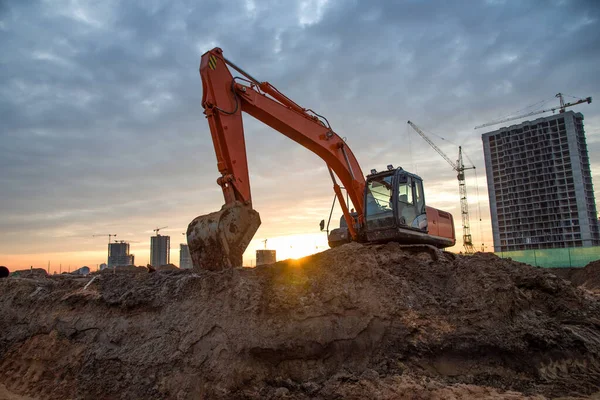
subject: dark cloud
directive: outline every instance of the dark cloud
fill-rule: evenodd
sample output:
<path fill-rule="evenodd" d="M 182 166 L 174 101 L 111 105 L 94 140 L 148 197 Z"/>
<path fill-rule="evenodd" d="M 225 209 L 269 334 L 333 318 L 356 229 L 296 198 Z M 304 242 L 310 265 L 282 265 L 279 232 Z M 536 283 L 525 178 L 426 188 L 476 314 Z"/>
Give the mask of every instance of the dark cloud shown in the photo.
<path fill-rule="evenodd" d="M 74 249 L 91 243 L 74 240 L 109 228 L 145 239 L 156 224 L 181 229 L 195 216 L 219 208 L 222 198 L 214 180 L 218 175 L 208 129 L 200 105 L 202 90 L 197 66 L 202 52 L 219 45 L 231 59 L 262 80 L 268 80 L 299 103 L 326 115 L 337 132 L 346 137 L 365 171 L 391 163 L 415 170 L 427 181 L 429 193 L 459 217 L 454 174 L 441 158 L 405 125 L 408 119 L 448 140 L 434 139 L 453 158 L 460 143 L 479 169 L 480 196 L 486 197 L 480 134 L 472 127 L 553 96 L 557 91 L 599 98 L 600 85 L 596 67 L 600 62 L 600 8 L 595 1 L 474 1 L 464 5 L 446 1 L 420 2 L 305 0 L 293 2 L 247 0 L 88 2 L 74 0 L 61 2 L 0 2 L 0 105 L 1 231 L 11 233 L 0 247 L 1 254 Z M 312 231 L 317 214 L 327 217 L 332 194 L 330 180 L 321 160 L 284 137 L 247 117 L 246 130 L 255 204 L 263 216 L 262 236 Z M 586 115 L 587 135 L 599 133 L 600 116 L 594 103 L 578 109 Z M 600 142 L 590 137 L 589 150 L 594 171 L 600 170 Z"/>

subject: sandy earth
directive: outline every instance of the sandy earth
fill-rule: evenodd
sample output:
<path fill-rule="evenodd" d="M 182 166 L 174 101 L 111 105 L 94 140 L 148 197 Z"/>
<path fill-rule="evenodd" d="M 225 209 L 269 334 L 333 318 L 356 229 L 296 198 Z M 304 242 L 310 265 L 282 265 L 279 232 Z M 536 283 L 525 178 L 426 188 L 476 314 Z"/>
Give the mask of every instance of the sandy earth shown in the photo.
<path fill-rule="evenodd" d="M 548 270 L 558 276 L 571 282 L 575 285 L 599 295 L 600 295 L 600 260 L 589 263 L 585 268 L 553 268 Z"/>
<path fill-rule="evenodd" d="M 600 297 L 550 272 L 483 253 L 468 257 L 435 251 L 418 251 L 395 244 L 372 246 L 349 244 L 303 259 L 254 268 L 223 271 L 161 271 L 150 273 L 140 270 L 100 275 L 85 288 L 91 278 L 43 277 L 0 279 L 0 382 L 0 398 L 13 399 L 7 391 L 40 399 L 209 399 L 218 398 L 265 399 L 491 399 L 600 398 Z"/>
<path fill-rule="evenodd" d="M 24 396 L 23 396 L 13 393 L 8 390 L 5 385 L 0 383 L 0 400 L 36 400 L 30 397 Z"/>

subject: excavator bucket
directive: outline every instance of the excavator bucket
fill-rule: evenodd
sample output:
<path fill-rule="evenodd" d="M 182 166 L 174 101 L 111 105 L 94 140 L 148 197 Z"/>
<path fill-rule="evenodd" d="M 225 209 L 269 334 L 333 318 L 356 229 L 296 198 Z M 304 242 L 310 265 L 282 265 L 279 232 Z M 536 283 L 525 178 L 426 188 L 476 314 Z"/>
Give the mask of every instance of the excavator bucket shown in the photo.
<path fill-rule="evenodd" d="M 261 223 L 259 213 L 250 207 L 237 201 L 230 204 L 225 204 L 220 211 L 197 217 L 189 225 L 187 231 L 187 238 L 191 257 L 195 269 L 220 270 L 242 266 L 242 256 Z"/>

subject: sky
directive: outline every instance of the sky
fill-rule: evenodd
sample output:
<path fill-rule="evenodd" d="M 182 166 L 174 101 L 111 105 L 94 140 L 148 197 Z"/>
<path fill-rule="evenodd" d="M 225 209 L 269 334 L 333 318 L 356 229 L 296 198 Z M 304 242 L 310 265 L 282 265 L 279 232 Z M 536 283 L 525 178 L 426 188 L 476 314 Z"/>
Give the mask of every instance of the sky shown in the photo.
<path fill-rule="evenodd" d="M 452 212 L 461 238 L 458 187 L 454 170 L 405 123 L 411 119 L 453 160 L 460 144 L 477 172 L 468 174 L 467 186 L 474 243 L 492 248 L 490 221 L 481 134 L 474 126 L 508 115 L 546 99 L 549 106 L 557 106 L 556 92 L 597 99 L 574 109 L 583 113 L 596 197 L 600 199 L 600 4 L 597 0 L 471 1 L 458 4 L 450 1 L 298 0 L 162 1 L 0 0 L 0 263 L 13 270 L 31 266 L 63 270 L 105 263 L 108 237 L 93 234 L 117 234 L 116 239 L 129 240 L 139 266 L 149 261 L 149 242 L 154 228 L 166 226 L 160 233 L 171 236 L 171 262 L 179 264 L 179 246 L 188 223 L 197 216 L 221 209 L 223 201 L 210 134 L 201 106 L 202 88 L 198 70 L 201 54 L 215 47 L 222 48 L 225 56 L 262 81 L 268 81 L 296 102 L 327 117 L 336 133 L 345 138 L 365 172 L 394 164 L 423 177 L 428 205 Z M 266 247 L 277 249 L 279 260 L 326 249 L 326 235 L 318 231 L 319 220 L 328 218 L 333 197 L 330 178 L 322 159 L 247 115 L 244 120 L 254 208 L 260 212 L 262 224 L 244 257 L 246 266 L 253 262 L 254 249 Z M 340 210 L 334 210 L 333 226 L 337 226 Z"/>

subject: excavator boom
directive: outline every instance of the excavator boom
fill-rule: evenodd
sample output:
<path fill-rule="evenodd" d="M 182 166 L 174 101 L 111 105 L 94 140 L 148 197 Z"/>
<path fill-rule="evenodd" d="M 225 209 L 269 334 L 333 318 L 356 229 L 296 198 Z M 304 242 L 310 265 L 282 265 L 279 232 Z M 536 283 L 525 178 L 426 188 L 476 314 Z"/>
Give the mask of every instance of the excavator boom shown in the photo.
<path fill-rule="evenodd" d="M 253 209 L 242 117 L 243 111 L 286 136 L 314 153 L 326 163 L 332 180 L 334 192 L 343 212 L 343 223 L 328 236 L 331 247 L 352 241 L 377 242 L 394 240 L 410 244 L 428 244 L 438 247 L 448 247 L 455 243 L 453 222 L 450 214 L 425 205 L 421 178 L 398 168 L 388 167 L 388 171 L 372 174 L 366 179 L 356 158 L 343 139 L 333 131 L 327 120 L 313 111 L 300 106 L 267 82 L 261 82 L 225 58 L 221 49 L 216 48 L 202 55 L 200 67 L 203 89 L 202 105 L 209 125 L 220 175 L 217 180 L 222 189 L 225 202 L 221 210 L 197 217 L 188 227 L 187 234 L 190 253 L 195 268 L 215 270 L 241 266 L 243 253 L 260 225 L 260 215 Z M 354 208 L 350 211 L 336 178 L 340 180 Z M 229 68 L 237 71 L 241 76 L 233 76 Z"/>
<path fill-rule="evenodd" d="M 358 236 L 353 219 L 335 177 L 337 176 L 346 190 L 358 216 L 358 222 L 363 223 L 363 197 L 365 186 L 365 179 L 359 164 L 354 155 L 342 138 L 333 131 L 326 120 L 310 110 L 302 108 L 267 82 L 260 82 L 224 58 L 221 49 L 216 48 L 202 55 L 200 67 L 203 89 L 202 104 L 210 129 L 217 160 L 217 167 L 221 175 L 217 180 L 222 189 L 225 201 L 223 210 L 198 217 L 189 225 L 187 233 L 190 251 L 194 265 L 198 268 L 217 270 L 230 267 L 241 266 L 241 256 L 261 223 L 257 212 L 253 210 L 242 118 L 242 111 L 247 113 L 313 152 L 326 162 L 331 175 L 335 192 L 341 205 L 352 238 L 356 240 Z M 238 71 L 243 77 L 233 77 L 227 65 Z"/>

